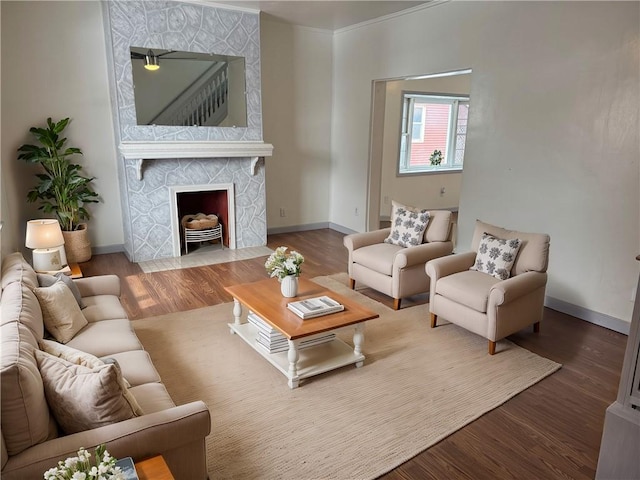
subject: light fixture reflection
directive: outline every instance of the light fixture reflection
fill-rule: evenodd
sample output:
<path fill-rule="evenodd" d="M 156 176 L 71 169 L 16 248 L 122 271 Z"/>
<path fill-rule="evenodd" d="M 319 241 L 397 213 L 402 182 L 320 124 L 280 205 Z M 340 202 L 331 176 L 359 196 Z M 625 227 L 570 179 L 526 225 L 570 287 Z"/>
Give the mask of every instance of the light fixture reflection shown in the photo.
<path fill-rule="evenodd" d="M 145 54 L 145 63 L 144 68 L 151 71 L 155 71 L 159 69 L 159 61 L 158 57 L 154 54 L 152 50 L 149 50 L 147 54 L 146 56 Z"/>

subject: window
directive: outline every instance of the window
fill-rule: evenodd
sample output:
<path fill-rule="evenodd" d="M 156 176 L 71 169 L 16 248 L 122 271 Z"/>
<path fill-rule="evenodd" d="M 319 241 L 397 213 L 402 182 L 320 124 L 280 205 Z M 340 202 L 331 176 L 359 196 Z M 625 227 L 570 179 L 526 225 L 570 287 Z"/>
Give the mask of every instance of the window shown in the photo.
<path fill-rule="evenodd" d="M 449 96 L 404 93 L 403 101 L 402 129 L 401 133 L 399 167 L 399 174 L 408 174 L 438 171 L 461 171 L 463 167 L 469 105 L 469 98 Z M 441 152 L 442 156 L 439 164 L 432 164 L 431 156 L 437 151 Z"/>

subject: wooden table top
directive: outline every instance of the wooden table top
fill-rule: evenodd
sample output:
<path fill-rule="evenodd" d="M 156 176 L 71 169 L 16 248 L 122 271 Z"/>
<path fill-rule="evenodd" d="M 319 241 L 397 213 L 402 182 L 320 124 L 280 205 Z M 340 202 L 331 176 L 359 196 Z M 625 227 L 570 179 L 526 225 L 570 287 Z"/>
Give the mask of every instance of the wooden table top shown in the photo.
<path fill-rule="evenodd" d="M 136 472 L 140 480 L 175 480 L 169 468 L 164 459 L 161 455 L 160 455 L 135 463 Z"/>
<path fill-rule="evenodd" d="M 293 298 L 283 297 L 280 290 L 280 284 L 274 277 L 262 281 L 225 287 L 227 292 L 253 312 L 263 319 L 289 339 L 296 339 L 315 334 L 333 330 L 379 317 L 378 314 L 365 308 L 354 301 L 304 278 L 300 277 L 297 297 Z M 345 306 L 344 311 L 304 320 L 288 309 L 287 303 L 324 295 L 328 296 Z"/>

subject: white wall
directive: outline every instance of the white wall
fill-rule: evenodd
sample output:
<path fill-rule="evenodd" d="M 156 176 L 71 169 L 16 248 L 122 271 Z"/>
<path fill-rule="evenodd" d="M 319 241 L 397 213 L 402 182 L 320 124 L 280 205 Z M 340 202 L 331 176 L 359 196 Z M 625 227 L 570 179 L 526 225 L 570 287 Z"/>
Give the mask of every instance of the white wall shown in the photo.
<path fill-rule="evenodd" d="M 331 153 L 330 148 L 330 122 L 332 95 L 331 83 L 332 61 L 332 32 L 284 24 L 262 18 L 261 23 L 261 65 L 262 77 L 263 137 L 265 141 L 274 145 L 273 156 L 266 159 L 267 226 L 270 230 L 292 226 L 326 223 L 329 218 Z M 285 217 L 280 216 L 280 208 L 284 209 Z"/>
<path fill-rule="evenodd" d="M 403 103 L 403 92 L 414 92 L 469 95 L 471 84 L 471 74 L 417 80 L 402 80 L 386 81 L 385 118 L 384 124 L 381 193 L 380 215 L 389 217 L 391 212 L 391 201 L 395 200 L 408 205 L 432 209 L 458 208 L 462 177 L 462 173 L 446 173 L 397 176 L 400 139 L 400 131 Z M 445 188 L 445 193 L 440 195 L 441 188 Z"/>
<path fill-rule="evenodd" d="M 450 2 L 334 35 L 334 96 L 332 130 L 331 222 L 363 232 L 366 218 L 353 215 L 354 207 L 366 208 L 369 130 L 371 81 L 378 79 L 473 68 L 472 96 L 460 206 L 458 246 L 469 245 L 476 218 L 515 229 L 549 233 L 552 239 L 548 291 L 550 296 L 602 314 L 629 321 L 632 309 L 631 294 L 639 268 L 634 258 L 640 251 L 640 187 L 638 106 L 639 102 L 639 2 Z"/>
<path fill-rule="evenodd" d="M 7 252 L 23 249 L 26 220 L 43 216 L 34 204 L 27 204 L 26 193 L 37 183 L 34 175 L 38 170 L 17 159 L 16 148 L 25 143 L 33 143 L 34 138 L 28 132 L 31 126 L 45 126 L 47 116 L 57 120 L 69 116 L 72 120 L 65 132 L 69 140 L 68 145 L 82 148 L 84 157 L 77 157 L 77 163 L 81 164 L 85 175 L 97 177 L 93 186 L 104 202 L 88 206 L 93 218 L 89 221 L 90 235 L 93 248 L 123 244 L 121 213 L 116 176 L 116 155 L 107 82 L 106 56 L 100 3 L 91 1 L 67 2 L 24 2 L 2 1 L 0 5 L 2 12 L 2 106 L 1 145 L 3 180 L 3 218 L 7 231 L 3 233 L 3 247 Z"/>

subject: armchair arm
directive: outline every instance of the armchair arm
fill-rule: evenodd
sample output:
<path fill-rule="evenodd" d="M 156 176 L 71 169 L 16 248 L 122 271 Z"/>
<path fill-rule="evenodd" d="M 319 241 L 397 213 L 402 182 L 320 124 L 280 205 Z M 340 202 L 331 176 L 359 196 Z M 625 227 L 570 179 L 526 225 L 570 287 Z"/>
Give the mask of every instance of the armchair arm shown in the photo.
<path fill-rule="evenodd" d="M 467 252 L 443 257 L 431 260 L 425 265 L 426 273 L 430 278 L 432 286 L 440 278 L 456 273 L 467 270 L 474 264 L 476 256 L 476 252 Z"/>
<path fill-rule="evenodd" d="M 388 237 L 391 229 L 390 228 L 386 228 L 368 232 L 358 233 L 348 235 L 343 238 L 343 243 L 350 253 L 355 250 L 362 247 L 379 243 L 383 243 L 384 239 Z"/>
<path fill-rule="evenodd" d="M 431 242 L 403 249 L 397 252 L 394 258 L 393 265 L 394 271 L 404 268 L 426 263 L 431 260 L 451 254 L 453 250 L 453 244 L 450 242 Z"/>
<path fill-rule="evenodd" d="M 521 274 L 495 284 L 491 289 L 489 295 L 489 309 L 512 302 L 525 295 L 545 286 L 547 281 L 547 274 L 545 273 L 530 271 Z"/>
<path fill-rule="evenodd" d="M 181 456 L 191 456 L 193 472 L 203 467 L 205 462 L 204 451 L 204 442 L 211 429 L 210 415 L 207 406 L 201 400 L 98 428 L 53 439 L 34 446 L 10 458 L 2 471 L 2 479 L 40 478 L 47 469 L 56 466 L 57 462 L 76 455 L 79 448 L 83 447 L 93 450 L 97 445 L 106 444 L 107 449 L 112 456 L 119 458 L 130 456 L 136 461 L 160 454 L 164 456 L 177 479 L 186 477 L 175 469 L 170 460 L 175 450 L 180 450 Z M 203 464 L 199 467 L 196 463 L 201 455 Z M 205 469 L 202 479 L 207 478 Z M 202 444 L 197 449 L 194 444 Z"/>
<path fill-rule="evenodd" d="M 74 282 L 77 285 L 82 297 L 101 295 L 113 295 L 119 297 L 121 293 L 120 280 L 118 276 L 114 275 L 103 275 L 99 276 L 75 279 Z"/>

